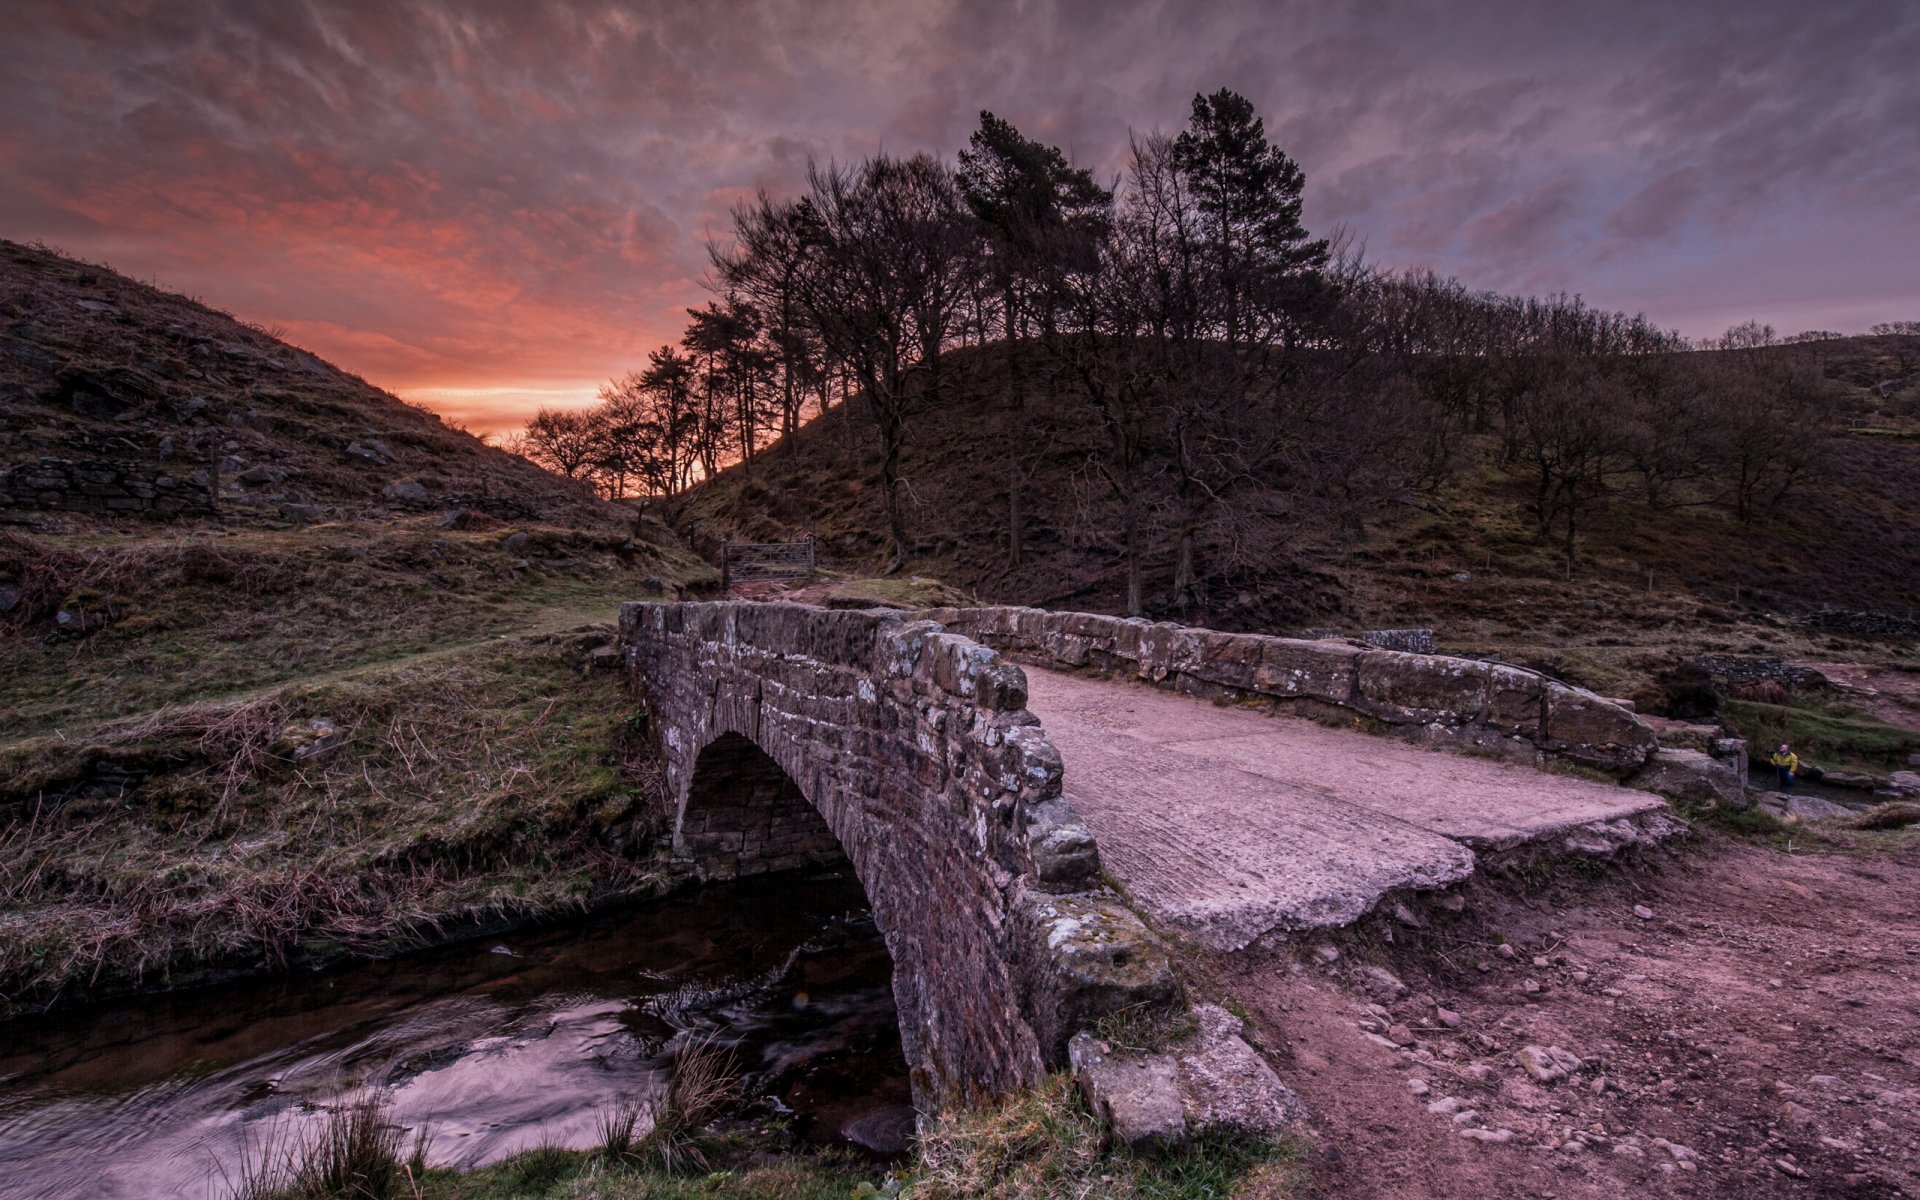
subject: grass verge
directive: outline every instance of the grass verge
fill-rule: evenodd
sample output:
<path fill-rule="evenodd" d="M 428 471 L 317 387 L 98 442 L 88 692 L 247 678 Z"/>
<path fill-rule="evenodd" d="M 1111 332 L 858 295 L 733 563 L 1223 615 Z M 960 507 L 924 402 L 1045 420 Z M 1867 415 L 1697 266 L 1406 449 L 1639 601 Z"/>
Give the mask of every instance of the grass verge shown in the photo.
<path fill-rule="evenodd" d="M 662 884 L 645 855 L 653 828 L 659 766 L 630 719 L 635 704 L 615 673 L 582 674 L 577 648 L 607 630 L 499 641 L 323 682 L 287 685 L 244 700 L 186 706 L 99 727 L 84 737 L 40 736 L 0 747 L 0 1010 L 39 1006 L 77 990 L 194 982 L 209 969 L 251 969 L 403 948 L 463 927 L 496 925 L 583 907 L 601 897 L 649 893 Z"/>

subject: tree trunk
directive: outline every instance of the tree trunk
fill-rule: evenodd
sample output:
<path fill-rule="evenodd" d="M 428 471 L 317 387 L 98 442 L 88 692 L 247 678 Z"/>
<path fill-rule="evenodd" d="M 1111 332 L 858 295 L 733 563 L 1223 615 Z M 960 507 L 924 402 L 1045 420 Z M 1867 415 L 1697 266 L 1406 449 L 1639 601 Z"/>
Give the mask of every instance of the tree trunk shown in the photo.
<path fill-rule="evenodd" d="M 880 574 L 890 576 L 904 568 L 908 557 L 908 536 L 900 497 L 899 462 L 902 448 L 901 421 L 897 413 L 887 412 L 879 422 L 882 441 L 881 477 L 888 533 L 892 544 L 890 559 Z"/>
<path fill-rule="evenodd" d="M 1143 570 L 1140 534 L 1139 504 L 1135 496 L 1129 494 L 1125 500 L 1123 523 L 1127 572 L 1126 577 L 1126 610 L 1129 617 L 1145 616 Z"/>
<path fill-rule="evenodd" d="M 1196 523 L 1191 513 L 1183 513 L 1177 535 L 1173 602 L 1177 611 L 1185 616 L 1199 603 L 1195 559 Z"/>

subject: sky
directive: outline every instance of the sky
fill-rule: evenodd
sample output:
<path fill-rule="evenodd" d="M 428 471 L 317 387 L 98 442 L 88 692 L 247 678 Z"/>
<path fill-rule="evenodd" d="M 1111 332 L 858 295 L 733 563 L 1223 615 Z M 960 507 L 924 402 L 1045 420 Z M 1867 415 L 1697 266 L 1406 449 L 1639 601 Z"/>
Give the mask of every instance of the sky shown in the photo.
<path fill-rule="evenodd" d="M 792 194 L 809 162 L 961 148 L 986 108 L 1110 178 L 1122 170 L 1130 134 L 1183 125 L 1194 94 L 1227 86 L 1249 97 L 1307 176 L 1305 221 L 1317 234 L 1344 227 L 1384 267 L 1427 267 L 1487 290 L 1575 293 L 1700 337 L 1753 317 L 1790 332 L 1920 318 L 1920 10 L 1912 0 L 1504 0 L 1446 4 L 1399 0 L 707 0 L 0 0 L 0 237 L 47 243 L 225 308 L 479 431 L 512 429 L 540 405 L 574 406 L 682 331 L 687 307 L 705 302 L 706 242 L 726 233 L 730 208 L 759 188 Z"/>

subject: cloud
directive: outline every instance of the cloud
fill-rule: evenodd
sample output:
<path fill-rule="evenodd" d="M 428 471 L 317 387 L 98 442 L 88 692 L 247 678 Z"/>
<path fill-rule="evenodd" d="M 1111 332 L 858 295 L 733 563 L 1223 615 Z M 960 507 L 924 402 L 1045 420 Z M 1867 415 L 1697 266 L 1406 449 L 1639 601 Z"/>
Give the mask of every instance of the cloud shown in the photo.
<path fill-rule="evenodd" d="M 704 238 L 724 231 L 730 206 L 757 188 L 796 189 L 809 159 L 959 149 L 985 107 L 1108 175 L 1120 170 L 1130 131 L 1181 125 L 1193 93 L 1225 85 L 1246 92 L 1308 174 L 1307 218 L 1317 229 L 1345 223 L 1383 264 L 1432 266 L 1480 287 L 1568 290 L 1669 323 L 1716 321 L 1728 312 L 1848 329 L 1870 305 L 1920 314 L 1920 283 L 1890 272 L 1887 248 L 1920 241 L 1920 10 L 1902 0 L 1838 0 L 1816 7 L 1786 0 L 1574 0 L 1561 4 L 1218 0 L 930 0 L 911 6 L 859 0 L 416 0 L 399 6 L 291 0 L 13 0 L 0 94 L 0 235 L 48 240 L 273 324 L 375 381 L 490 423 L 512 423 L 550 392 L 578 398 L 679 334 L 686 307 L 703 302 Z"/>

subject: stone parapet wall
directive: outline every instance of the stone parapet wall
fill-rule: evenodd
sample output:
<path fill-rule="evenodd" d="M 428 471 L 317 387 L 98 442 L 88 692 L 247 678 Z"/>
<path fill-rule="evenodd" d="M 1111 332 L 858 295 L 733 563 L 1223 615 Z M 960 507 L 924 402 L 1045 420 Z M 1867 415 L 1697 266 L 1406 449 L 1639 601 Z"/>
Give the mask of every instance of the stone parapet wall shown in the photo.
<path fill-rule="evenodd" d="M 179 477 L 131 463 L 106 460 L 74 460 L 43 458 L 0 471 L 0 507 L 89 513 L 113 516 L 159 516 L 210 515 L 216 510 L 209 480 L 204 468 Z"/>
<path fill-rule="evenodd" d="M 1173 998 L 1177 990 L 1164 949 L 1102 884 L 1092 835 L 1061 796 L 1061 758 L 1029 711 L 1025 672 L 986 646 L 900 613 L 828 610 L 793 604 L 634 602 L 621 607 L 621 637 L 630 677 L 647 702 L 661 745 L 674 812 L 675 847 L 711 878 L 730 878 L 821 860 L 828 851 L 800 800 L 819 813 L 864 886 L 892 958 L 903 1042 L 919 1102 L 931 1108 L 1030 1086 L 1050 1067 L 1064 1065 L 1067 1039 L 1105 1010 Z M 755 766 L 762 754 L 779 772 Z"/>
<path fill-rule="evenodd" d="M 1162 622 L 1014 607 L 928 609 L 915 615 L 1033 665 L 1061 669 L 1089 669 L 1137 679 L 1219 701 L 1265 701 L 1301 715 L 1344 720 L 1420 742 L 1538 763 L 1555 758 L 1624 777 L 1639 769 L 1658 746 L 1653 730 L 1629 710 L 1592 693 L 1507 665 L 1365 647 L 1348 643 L 1226 633 Z"/>

